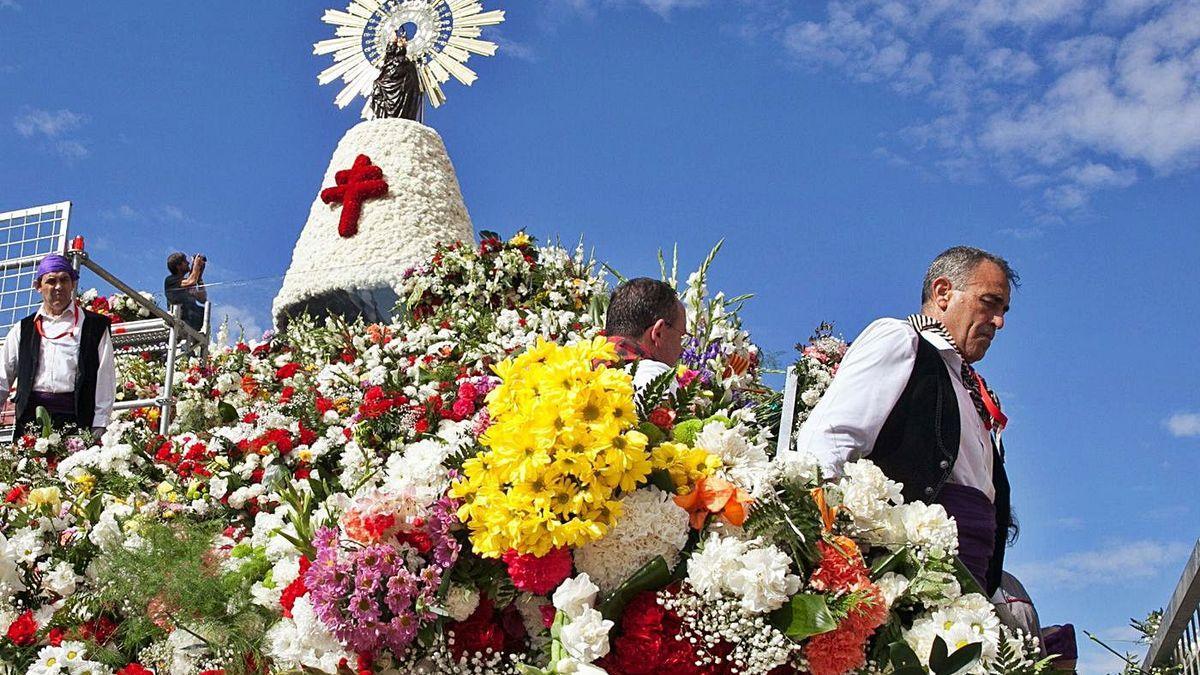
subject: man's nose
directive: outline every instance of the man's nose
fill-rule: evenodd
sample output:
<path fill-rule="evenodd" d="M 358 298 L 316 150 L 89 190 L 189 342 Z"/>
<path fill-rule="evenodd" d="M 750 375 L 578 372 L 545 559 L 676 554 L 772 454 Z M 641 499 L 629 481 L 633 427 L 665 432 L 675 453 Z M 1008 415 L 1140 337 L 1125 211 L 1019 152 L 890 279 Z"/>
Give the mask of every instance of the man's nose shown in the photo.
<path fill-rule="evenodd" d="M 992 320 L 993 325 L 995 326 L 997 330 L 1003 329 L 1005 322 L 1005 318 L 1003 314 L 996 314 Z"/>

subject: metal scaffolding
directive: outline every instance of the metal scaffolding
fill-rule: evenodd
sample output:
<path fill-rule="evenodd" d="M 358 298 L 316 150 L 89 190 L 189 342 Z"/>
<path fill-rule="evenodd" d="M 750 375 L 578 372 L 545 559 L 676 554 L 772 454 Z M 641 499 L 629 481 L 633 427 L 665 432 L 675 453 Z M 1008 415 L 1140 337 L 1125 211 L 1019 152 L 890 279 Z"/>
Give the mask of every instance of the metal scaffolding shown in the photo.
<path fill-rule="evenodd" d="M 87 252 L 81 248 L 73 248 L 66 253 L 77 271 L 85 267 L 150 313 L 150 319 L 114 324 L 111 335 L 115 353 L 152 352 L 165 352 L 166 371 L 162 387 L 157 398 L 115 402 L 113 410 L 126 410 L 155 406 L 160 408 L 159 433 L 166 435 L 173 415 L 174 403 L 173 383 L 178 359 L 194 351 L 203 359 L 208 359 L 211 312 L 211 304 L 205 301 L 203 325 L 199 331 L 182 320 L 180 306 L 173 306 L 166 310 L 147 298 L 90 258 Z"/>

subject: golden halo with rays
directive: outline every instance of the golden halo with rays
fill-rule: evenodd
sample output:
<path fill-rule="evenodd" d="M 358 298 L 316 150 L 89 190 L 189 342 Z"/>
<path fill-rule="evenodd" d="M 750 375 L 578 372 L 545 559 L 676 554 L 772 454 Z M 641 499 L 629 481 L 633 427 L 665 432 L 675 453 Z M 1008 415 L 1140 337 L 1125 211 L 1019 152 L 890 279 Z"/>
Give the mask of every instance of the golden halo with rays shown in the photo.
<path fill-rule="evenodd" d="M 473 84 L 478 75 L 464 64 L 472 54 L 494 56 L 499 45 L 480 39 L 483 27 L 501 24 L 506 16 L 503 10 L 486 11 L 479 0 L 352 0 L 345 11 L 327 9 L 321 20 L 335 27 L 335 37 L 314 44 L 314 55 L 333 54 L 334 64 L 319 74 L 318 82 L 323 85 L 340 79 L 346 84 L 334 101 L 339 108 L 345 108 L 358 96 L 366 97 L 369 110 L 371 92 L 389 39 L 400 27 L 415 26 L 415 30 L 409 30 L 408 54 L 417 64 L 422 89 L 435 109 L 446 102 L 441 86 L 452 77 L 466 85 Z"/>

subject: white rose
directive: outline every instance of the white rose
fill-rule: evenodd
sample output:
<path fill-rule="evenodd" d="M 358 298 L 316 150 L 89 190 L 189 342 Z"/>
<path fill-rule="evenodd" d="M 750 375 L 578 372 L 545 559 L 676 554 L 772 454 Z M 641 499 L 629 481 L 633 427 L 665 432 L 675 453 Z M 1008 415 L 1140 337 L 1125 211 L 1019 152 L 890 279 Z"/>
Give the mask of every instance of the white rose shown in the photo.
<path fill-rule="evenodd" d="M 555 608 L 563 612 L 569 619 L 574 620 L 593 604 L 599 589 L 591 580 L 588 574 L 583 573 L 562 583 L 555 591 L 552 597 L 552 601 Z"/>
<path fill-rule="evenodd" d="M 590 663 L 606 655 L 609 651 L 609 632 L 614 625 L 612 621 L 604 619 L 601 613 L 593 608 L 587 608 L 579 616 L 561 629 L 560 636 L 564 648 L 570 655 L 583 662 Z"/>

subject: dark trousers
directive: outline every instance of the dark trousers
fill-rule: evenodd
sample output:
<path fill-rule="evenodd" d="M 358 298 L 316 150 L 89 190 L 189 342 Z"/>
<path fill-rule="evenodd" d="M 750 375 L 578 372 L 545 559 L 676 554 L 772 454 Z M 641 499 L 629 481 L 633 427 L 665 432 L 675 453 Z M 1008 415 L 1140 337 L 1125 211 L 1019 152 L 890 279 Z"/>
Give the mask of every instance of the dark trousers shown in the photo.
<path fill-rule="evenodd" d="M 40 436 L 42 429 L 37 417 L 36 418 L 36 408 L 32 411 L 26 411 L 17 422 L 15 426 L 16 438 L 28 433 L 36 436 Z M 50 413 L 52 427 L 57 431 L 61 431 L 68 426 L 77 426 L 78 420 L 77 415 L 73 413 Z"/>

